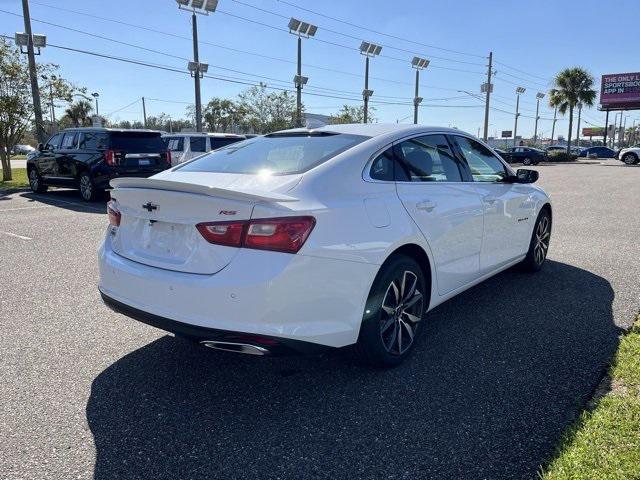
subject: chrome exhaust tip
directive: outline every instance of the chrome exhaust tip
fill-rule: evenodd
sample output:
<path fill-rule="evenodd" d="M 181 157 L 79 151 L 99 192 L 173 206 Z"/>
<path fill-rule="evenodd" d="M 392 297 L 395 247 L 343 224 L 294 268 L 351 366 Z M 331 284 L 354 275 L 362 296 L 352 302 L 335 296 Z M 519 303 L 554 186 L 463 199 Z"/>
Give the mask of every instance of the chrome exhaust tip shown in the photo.
<path fill-rule="evenodd" d="M 206 347 L 218 350 L 253 355 L 268 355 L 270 351 L 265 348 L 259 346 L 241 343 L 229 342 L 210 340 L 200 341 L 200 344 Z"/>

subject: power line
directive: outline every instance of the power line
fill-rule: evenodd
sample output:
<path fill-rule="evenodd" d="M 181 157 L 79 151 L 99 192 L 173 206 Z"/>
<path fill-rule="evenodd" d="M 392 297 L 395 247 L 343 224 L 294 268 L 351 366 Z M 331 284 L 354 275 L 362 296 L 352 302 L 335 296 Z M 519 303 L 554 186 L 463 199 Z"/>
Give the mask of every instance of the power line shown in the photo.
<path fill-rule="evenodd" d="M 389 34 L 366 27 L 352 23 L 348 21 L 334 17 L 309 9 L 300 6 L 285 0 L 276 0 L 282 3 L 303 11 L 341 23 L 348 25 L 352 27 L 367 31 L 390 38 L 411 43 L 425 47 L 457 54 L 480 58 L 485 58 L 485 55 L 474 54 L 446 48 L 440 47 L 433 45 L 415 41 L 410 39 L 403 38 L 392 34 Z"/>

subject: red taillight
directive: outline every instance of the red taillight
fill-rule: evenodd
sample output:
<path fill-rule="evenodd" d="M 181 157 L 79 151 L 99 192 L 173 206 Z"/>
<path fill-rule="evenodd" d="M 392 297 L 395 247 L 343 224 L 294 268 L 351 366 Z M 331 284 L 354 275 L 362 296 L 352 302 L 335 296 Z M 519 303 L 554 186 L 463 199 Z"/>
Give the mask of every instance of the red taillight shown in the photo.
<path fill-rule="evenodd" d="M 115 151 L 110 149 L 105 152 L 104 156 L 106 164 L 110 166 L 116 166 Z"/>
<path fill-rule="evenodd" d="M 304 244 L 315 225 L 315 218 L 308 216 L 303 217 L 288 217 L 251 220 L 235 222 L 218 222 L 202 223 L 195 226 L 209 243 L 238 247 L 276 251 L 288 253 L 297 253 Z"/>
<path fill-rule="evenodd" d="M 228 246 L 241 247 L 243 233 L 245 225 L 244 222 L 213 222 L 209 223 L 201 223 L 195 226 L 204 238 L 210 243 Z"/>
<path fill-rule="evenodd" d="M 107 204 L 107 211 L 109 222 L 109 224 L 116 227 L 120 225 L 121 218 L 121 214 L 116 205 L 115 204 L 114 200 L 110 200 Z"/>
<path fill-rule="evenodd" d="M 172 164 L 172 155 L 170 150 L 167 150 L 166 155 L 166 162 L 168 166 L 171 166 Z"/>

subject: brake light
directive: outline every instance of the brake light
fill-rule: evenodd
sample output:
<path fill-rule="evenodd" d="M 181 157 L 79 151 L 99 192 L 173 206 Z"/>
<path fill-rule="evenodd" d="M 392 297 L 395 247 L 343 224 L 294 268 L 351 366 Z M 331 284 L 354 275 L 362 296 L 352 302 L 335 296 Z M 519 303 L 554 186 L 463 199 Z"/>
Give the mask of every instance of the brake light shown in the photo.
<path fill-rule="evenodd" d="M 171 150 L 167 150 L 166 153 L 166 161 L 168 166 L 171 166 L 172 164 L 172 157 Z"/>
<path fill-rule="evenodd" d="M 116 166 L 115 151 L 110 149 L 105 152 L 104 156 L 106 164 L 110 166 Z"/>
<path fill-rule="evenodd" d="M 110 226 L 119 227 L 121 219 L 121 214 L 116 205 L 113 199 L 107 203 L 107 212 Z"/>
<path fill-rule="evenodd" d="M 245 248 L 275 251 L 287 253 L 297 253 L 306 241 L 315 225 L 315 218 L 310 216 L 302 217 L 288 217 L 250 220 L 235 222 L 216 222 L 200 223 L 196 227 L 208 243 Z"/>

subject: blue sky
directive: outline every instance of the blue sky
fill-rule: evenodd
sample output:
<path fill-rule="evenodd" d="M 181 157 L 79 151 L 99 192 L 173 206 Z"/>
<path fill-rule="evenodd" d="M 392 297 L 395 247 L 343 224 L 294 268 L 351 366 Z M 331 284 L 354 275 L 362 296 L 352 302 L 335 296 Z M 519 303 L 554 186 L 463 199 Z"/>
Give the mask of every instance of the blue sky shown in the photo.
<path fill-rule="evenodd" d="M 383 44 L 382 55 L 371 61 L 370 84 L 379 122 L 411 121 L 414 73 L 409 64 L 413 54 L 431 59 L 431 65 L 422 73 L 420 95 L 426 99 L 420 111 L 420 123 L 457 127 L 476 134 L 483 121 L 482 103 L 463 92 L 477 94 L 486 77 L 486 57 L 492 49 L 497 72 L 492 106 L 503 111 L 493 110 L 490 117 L 490 134 L 512 129 L 516 85 L 528 88 L 521 98 L 520 134 L 532 136 L 535 111 L 535 93 L 548 91 L 549 81 L 557 71 L 568 66 L 584 66 L 595 76 L 598 89 L 601 74 L 638 71 L 637 38 L 639 5 L 637 0 L 618 0 L 615 4 L 598 0 L 484 1 L 352 0 L 286 0 L 220 0 L 217 13 L 198 17 L 201 61 L 210 63 L 209 74 L 251 84 L 262 81 L 273 87 L 290 88 L 295 69 L 296 39 L 286 31 L 287 18 L 293 16 L 319 25 L 316 38 L 303 41 L 303 72 L 310 80 L 302 98 L 308 112 L 332 114 L 343 104 L 358 104 L 363 85 L 364 60 L 357 50 L 362 39 Z M 174 0 L 31 0 L 31 17 L 161 52 L 156 53 L 34 21 L 33 32 L 47 34 L 49 44 L 75 48 L 163 65 L 183 70 L 192 54 L 190 15 L 178 9 Z M 141 96 L 147 97 L 147 115 L 165 112 L 176 118 L 185 117 L 185 107 L 193 101 L 193 81 L 188 75 L 145 67 L 49 47 L 37 60 L 59 64 L 63 76 L 100 94 L 100 113 L 115 119 L 142 119 Z M 202 91 L 204 102 L 211 97 L 234 97 L 248 85 L 208 78 L 203 80 Z M 25 30 L 21 18 L 0 11 L 1 35 Z M 541 106 L 540 133 L 550 134 L 552 113 L 545 101 Z M 604 124 L 604 114 L 594 109 L 584 111 L 585 126 Z M 21 0 L 0 0 L 0 9 L 21 14 Z M 78 12 L 142 26 L 160 33 L 83 15 Z M 560 134 L 566 135 L 567 120 L 560 120 L 557 127 Z M 296 6 L 349 22 L 344 23 L 300 9 Z M 627 123 L 640 118 L 640 112 L 632 112 Z"/>

